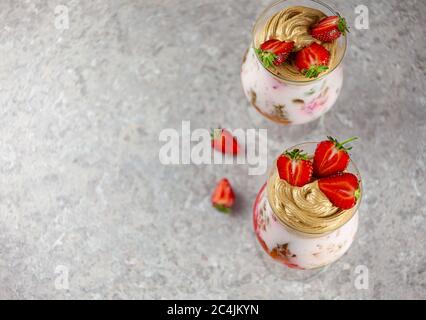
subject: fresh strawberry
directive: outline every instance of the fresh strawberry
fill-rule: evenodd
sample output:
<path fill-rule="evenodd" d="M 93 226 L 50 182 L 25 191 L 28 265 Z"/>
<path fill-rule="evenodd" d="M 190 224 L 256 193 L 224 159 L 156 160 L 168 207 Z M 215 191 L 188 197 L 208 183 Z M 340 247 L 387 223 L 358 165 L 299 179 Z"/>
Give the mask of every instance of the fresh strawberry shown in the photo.
<path fill-rule="evenodd" d="M 302 49 L 296 53 L 295 62 L 296 67 L 304 74 L 306 78 L 316 78 L 322 72 L 328 70 L 328 65 L 330 57 L 330 53 L 326 48 L 319 44 L 314 41 L 312 44 Z"/>
<path fill-rule="evenodd" d="M 311 36 L 323 42 L 330 42 L 339 38 L 342 34 L 345 35 L 347 30 L 349 33 L 349 30 L 345 19 L 339 16 L 332 16 L 322 19 L 321 21 L 311 28 Z"/>
<path fill-rule="evenodd" d="M 328 198 L 332 204 L 339 208 L 346 210 L 354 207 L 356 203 L 360 196 L 360 192 L 358 178 L 354 174 L 348 173 L 339 174 L 325 178 L 318 179 L 318 185 L 320 189 L 324 194 Z"/>
<path fill-rule="evenodd" d="M 290 42 L 282 41 L 275 39 L 270 39 L 265 42 L 261 45 L 259 49 L 256 49 L 256 52 L 261 60 L 264 66 L 268 68 L 274 65 L 277 66 L 282 65 L 287 59 L 294 47 L 294 42 L 292 41 Z"/>
<path fill-rule="evenodd" d="M 228 131 L 225 129 L 218 128 L 220 129 L 214 129 L 212 133 L 212 147 L 217 150 L 223 153 L 228 154 L 236 155 L 240 153 L 240 148 L 236 138 Z"/>
<path fill-rule="evenodd" d="M 291 151 L 292 152 L 287 151 L 278 158 L 277 163 L 277 167 L 280 178 L 286 180 L 290 184 L 294 186 L 301 187 L 310 182 L 312 177 L 313 169 L 311 161 L 308 159 L 306 154 L 302 154 L 303 150 L 295 149 Z"/>
<path fill-rule="evenodd" d="M 231 186 L 228 180 L 225 178 L 220 180 L 217 185 L 215 190 L 211 197 L 211 201 L 213 206 L 218 210 L 225 213 L 230 213 L 235 200 L 235 196 Z"/>
<path fill-rule="evenodd" d="M 350 159 L 348 151 L 352 149 L 351 147 L 347 148 L 344 145 L 348 143 L 357 139 L 357 137 L 354 137 L 340 143 L 335 139 L 331 137 L 328 137 L 328 140 L 323 141 L 318 144 L 315 151 L 313 163 L 314 173 L 315 177 L 324 177 L 332 175 L 337 173 L 342 172 L 346 169 L 349 163 Z"/>

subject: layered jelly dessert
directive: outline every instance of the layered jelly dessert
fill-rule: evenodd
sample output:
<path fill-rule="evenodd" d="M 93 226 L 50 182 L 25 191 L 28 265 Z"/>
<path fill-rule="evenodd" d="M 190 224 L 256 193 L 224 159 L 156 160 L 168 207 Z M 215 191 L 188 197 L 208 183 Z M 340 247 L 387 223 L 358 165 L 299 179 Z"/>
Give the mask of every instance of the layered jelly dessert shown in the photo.
<path fill-rule="evenodd" d="M 276 3 L 264 11 L 258 19 L 254 27 L 252 44 L 244 57 L 241 72 L 242 85 L 246 96 L 255 109 L 269 119 L 284 124 L 302 124 L 315 120 L 330 109 L 338 98 L 343 83 L 343 72 L 341 64 L 346 48 L 346 36 L 347 28 L 345 19 L 329 7 L 318 1 L 303 0 L 299 1 L 286 0 Z"/>
<path fill-rule="evenodd" d="M 319 143 L 306 143 L 287 150 L 277 158 L 266 183 L 259 192 L 254 204 L 253 215 L 253 222 L 256 236 L 262 247 L 271 257 L 289 267 L 297 269 L 314 269 L 328 265 L 340 258 L 351 246 L 358 228 L 358 210 L 362 194 L 361 179 L 358 171 L 349 156 L 347 144 L 350 140 L 340 143 L 332 137 Z"/>

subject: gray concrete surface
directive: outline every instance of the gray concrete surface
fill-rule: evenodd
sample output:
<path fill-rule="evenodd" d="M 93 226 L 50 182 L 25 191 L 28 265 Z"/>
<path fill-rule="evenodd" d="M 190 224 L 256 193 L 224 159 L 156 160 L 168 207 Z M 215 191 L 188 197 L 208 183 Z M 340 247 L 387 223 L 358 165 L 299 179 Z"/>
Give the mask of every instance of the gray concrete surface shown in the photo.
<path fill-rule="evenodd" d="M 345 60 L 345 85 L 336 107 L 320 121 L 300 127 L 283 127 L 272 124 L 252 114 L 241 88 L 239 76 L 241 59 L 250 39 L 250 31 L 256 16 L 270 1 L 145 0 L 135 1 L 4 1 L 0 2 L 0 113 L 0 298 L 19 299 L 184 298 L 339 299 L 426 298 L 426 182 L 425 178 L 426 126 L 426 54 L 425 1 L 363 1 L 370 8 L 370 30 L 351 30 L 349 50 Z M 160 131 L 165 128 L 180 128 L 182 120 L 190 120 L 192 128 L 210 128 L 218 124 L 230 128 L 267 128 L 269 140 L 268 163 L 284 148 L 303 141 L 320 139 L 329 134 L 339 137 L 361 136 L 352 154 L 364 178 L 365 197 L 361 210 L 361 222 L 357 240 L 347 255 L 322 273 L 301 280 L 265 257 L 254 240 L 251 223 L 251 209 L 254 198 L 265 177 L 247 175 L 247 166 L 163 166 L 158 159 Z M 237 206 L 233 216 L 224 216 L 210 209 L 209 197 L 215 182 L 225 175 L 230 179 L 237 193 Z M 69 11 L 69 28 L 61 31 L 54 26 L 56 5 L 66 5 Z M 357 1 L 328 1 L 353 23 Z M 369 289 L 356 289 L 356 268 L 365 265 L 369 272 Z"/>

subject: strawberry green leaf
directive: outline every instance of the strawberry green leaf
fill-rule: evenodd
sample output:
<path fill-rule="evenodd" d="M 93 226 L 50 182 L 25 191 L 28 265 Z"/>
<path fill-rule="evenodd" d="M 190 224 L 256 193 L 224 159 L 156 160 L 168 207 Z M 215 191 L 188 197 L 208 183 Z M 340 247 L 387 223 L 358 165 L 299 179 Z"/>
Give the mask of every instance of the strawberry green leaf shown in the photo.
<path fill-rule="evenodd" d="M 220 212 L 228 214 L 231 212 L 231 209 L 222 205 L 217 204 L 213 206 Z"/>
<path fill-rule="evenodd" d="M 360 189 L 358 189 L 356 190 L 354 196 L 355 194 L 355 198 L 358 202 L 359 197 L 360 199 L 361 193 Z"/>
<path fill-rule="evenodd" d="M 261 50 L 262 49 L 255 49 L 256 52 L 263 65 L 267 68 L 275 66 L 274 65 L 274 61 L 279 57 L 273 53 Z"/>
<path fill-rule="evenodd" d="M 298 149 L 294 149 L 291 151 L 287 151 L 283 154 L 289 157 L 290 159 L 297 160 L 301 159 L 304 160 L 308 160 L 308 156 L 307 153 L 303 153 L 302 154 L 303 150 Z"/>
<path fill-rule="evenodd" d="M 347 33 L 345 32 L 350 32 L 346 22 L 345 18 L 343 18 L 341 17 L 338 22 L 338 28 L 340 32 L 344 35 Z"/>
<path fill-rule="evenodd" d="M 328 70 L 329 69 L 328 66 L 322 65 L 318 66 L 313 66 L 305 73 L 305 77 L 308 78 L 317 78 L 319 75 L 321 73 Z"/>

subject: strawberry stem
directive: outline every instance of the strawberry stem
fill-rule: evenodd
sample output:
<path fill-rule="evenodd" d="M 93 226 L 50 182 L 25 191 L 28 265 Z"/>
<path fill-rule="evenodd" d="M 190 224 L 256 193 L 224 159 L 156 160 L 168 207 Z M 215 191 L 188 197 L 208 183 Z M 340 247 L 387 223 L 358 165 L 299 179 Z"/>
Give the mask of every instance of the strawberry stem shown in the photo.
<path fill-rule="evenodd" d="M 350 142 L 354 141 L 358 139 L 358 137 L 354 137 L 350 138 L 338 144 L 338 148 L 344 148 L 344 145 Z"/>
<path fill-rule="evenodd" d="M 216 140 L 219 139 L 222 133 L 222 129 L 220 126 L 217 128 L 211 129 L 211 138 L 212 140 Z"/>
<path fill-rule="evenodd" d="M 348 151 L 352 149 L 352 147 L 347 148 L 343 146 L 348 143 L 358 139 L 356 136 L 348 139 L 342 142 L 338 142 L 338 140 L 330 136 L 328 136 L 328 139 L 333 142 L 338 150 L 344 149 L 342 150 Z"/>

